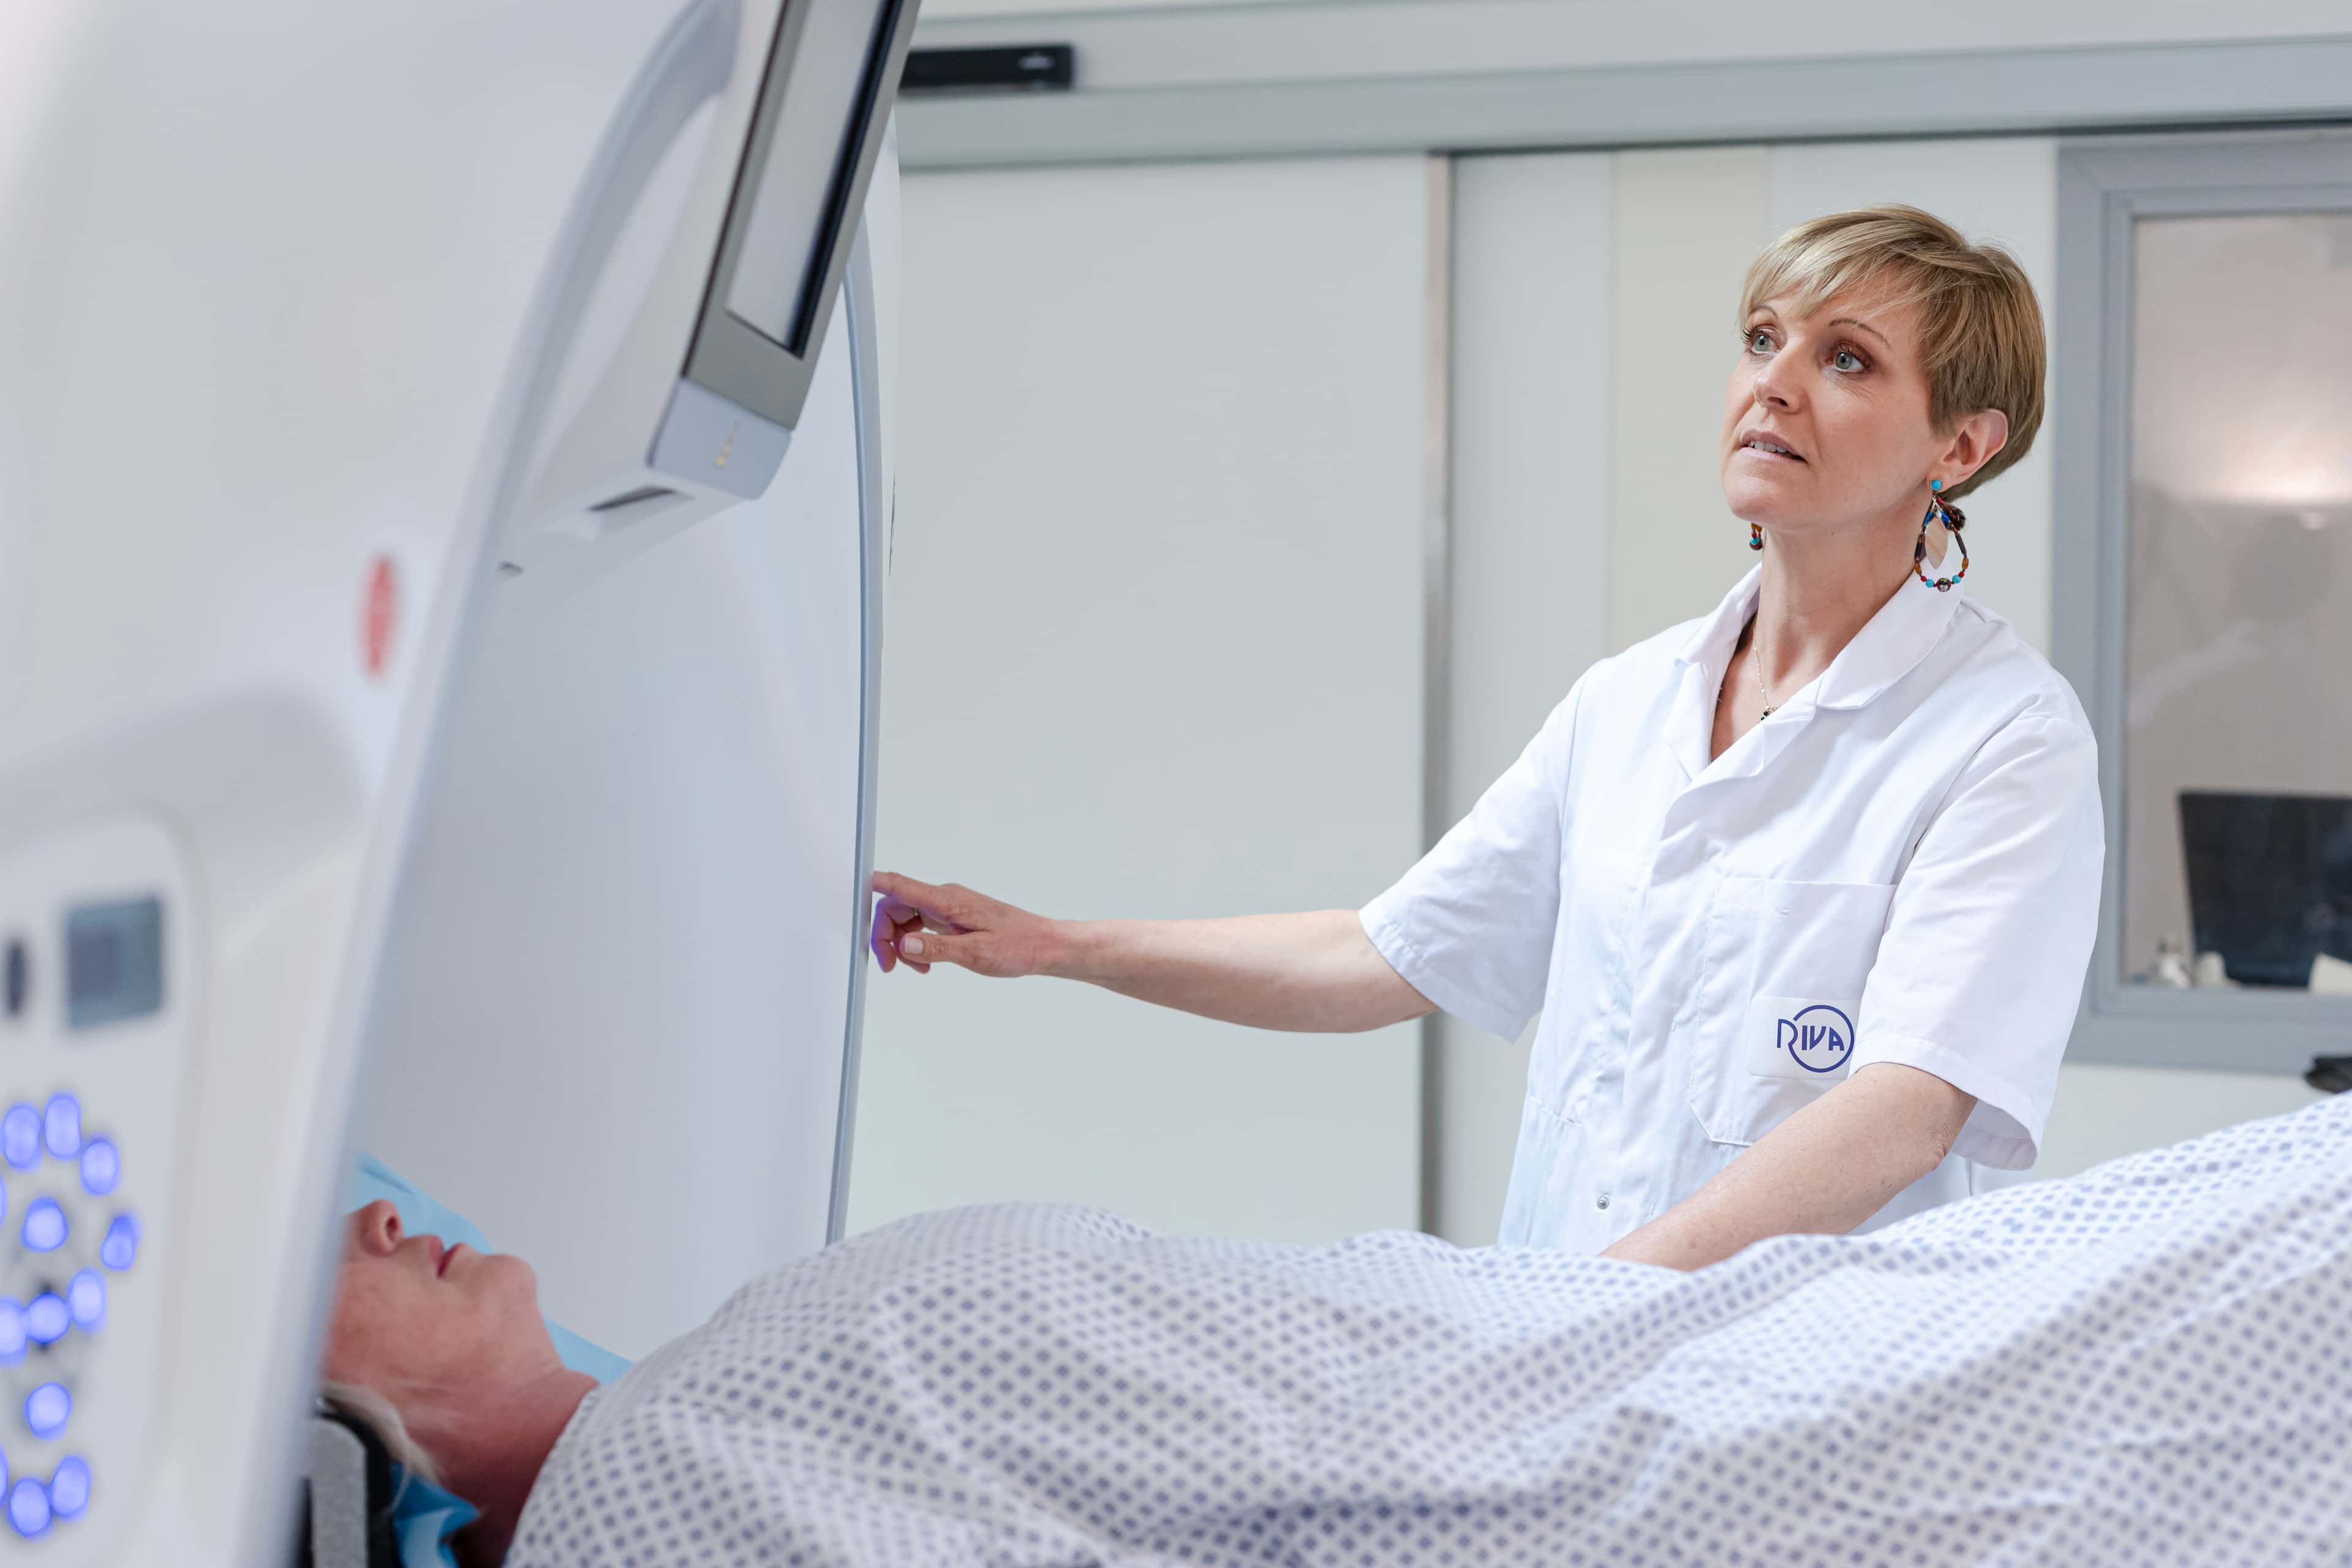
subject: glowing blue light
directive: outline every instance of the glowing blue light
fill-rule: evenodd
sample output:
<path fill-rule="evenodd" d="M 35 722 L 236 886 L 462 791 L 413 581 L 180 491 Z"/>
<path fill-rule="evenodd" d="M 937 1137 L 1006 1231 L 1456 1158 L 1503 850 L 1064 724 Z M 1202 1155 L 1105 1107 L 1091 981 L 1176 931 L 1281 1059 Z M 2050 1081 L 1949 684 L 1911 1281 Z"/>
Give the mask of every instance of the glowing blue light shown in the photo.
<path fill-rule="evenodd" d="M 10 1108 L 0 1121 L 0 1155 L 17 1170 L 29 1169 L 41 1159 L 42 1128 L 41 1116 L 30 1105 L 20 1103 Z"/>
<path fill-rule="evenodd" d="M 8 1492 L 7 1508 L 10 1521 L 19 1534 L 27 1538 L 38 1536 L 48 1528 L 52 1517 L 50 1501 L 45 1490 L 37 1480 L 27 1478 L 18 1481 Z"/>
<path fill-rule="evenodd" d="M 131 1215 L 118 1215 L 109 1226 L 100 1249 L 100 1261 L 109 1268 L 118 1271 L 129 1268 L 135 1259 L 140 1239 L 139 1224 Z"/>
<path fill-rule="evenodd" d="M 85 1191 L 95 1196 L 107 1196 L 114 1191 L 119 1182 L 121 1171 L 119 1152 L 110 1141 L 101 1138 L 91 1141 L 83 1148 L 80 1157 L 80 1175 Z"/>
<path fill-rule="evenodd" d="M 66 1241 L 68 1226 L 63 1210 L 54 1200 L 45 1197 L 35 1201 L 26 1212 L 22 1232 L 23 1245 L 35 1252 L 48 1252 L 56 1249 Z"/>
<path fill-rule="evenodd" d="M 75 1275 L 68 1286 L 66 1300 L 73 1321 L 86 1332 L 93 1331 L 103 1323 L 106 1312 L 107 1294 L 104 1280 L 95 1270 L 84 1269 Z"/>
<path fill-rule="evenodd" d="M 0 1299 L 0 1364 L 12 1364 L 23 1359 L 29 1339 L 26 1310 L 15 1299 Z M 0 1461 L 0 1486 L 5 1485 L 5 1461 Z"/>
<path fill-rule="evenodd" d="M 63 1431 L 71 1414 L 72 1403 L 68 1392 L 58 1383 L 47 1383 L 35 1389 L 26 1398 L 24 1408 L 26 1424 L 36 1436 L 45 1439 L 53 1438 Z"/>
<path fill-rule="evenodd" d="M 49 1153 L 60 1159 L 73 1159 L 82 1147 L 81 1111 L 78 1100 L 70 1094 L 59 1093 L 48 1100 L 43 1114 L 44 1139 Z"/>
<path fill-rule="evenodd" d="M 48 1487 L 49 1500 L 57 1518 L 69 1521 L 80 1515 L 88 1504 L 90 1487 L 90 1473 L 87 1463 L 79 1457 L 68 1457 L 58 1464 Z"/>
<path fill-rule="evenodd" d="M 69 1325 L 70 1316 L 67 1303 L 53 1292 L 44 1292 L 28 1304 L 25 1312 L 26 1332 L 32 1341 L 42 1345 L 51 1344 L 64 1336 Z"/>

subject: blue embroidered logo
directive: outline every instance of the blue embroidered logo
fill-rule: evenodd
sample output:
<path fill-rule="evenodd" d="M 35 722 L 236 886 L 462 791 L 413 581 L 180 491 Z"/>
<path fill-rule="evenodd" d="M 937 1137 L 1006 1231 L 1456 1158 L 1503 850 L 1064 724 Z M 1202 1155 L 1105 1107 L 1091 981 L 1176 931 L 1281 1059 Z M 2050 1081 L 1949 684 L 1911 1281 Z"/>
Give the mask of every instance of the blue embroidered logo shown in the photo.
<path fill-rule="evenodd" d="M 1852 1052 L 1854 1036 L 1853 1025 L 1841 1009 L 1827 1004 L 1817 1004 L 1800 1010 L 1793 1017 L 1777 1020 L 1776 1047 L 1787 1050 L 1796 1064 L 1811 1073 L 1830 1073 L 1844 1066 Z"/>

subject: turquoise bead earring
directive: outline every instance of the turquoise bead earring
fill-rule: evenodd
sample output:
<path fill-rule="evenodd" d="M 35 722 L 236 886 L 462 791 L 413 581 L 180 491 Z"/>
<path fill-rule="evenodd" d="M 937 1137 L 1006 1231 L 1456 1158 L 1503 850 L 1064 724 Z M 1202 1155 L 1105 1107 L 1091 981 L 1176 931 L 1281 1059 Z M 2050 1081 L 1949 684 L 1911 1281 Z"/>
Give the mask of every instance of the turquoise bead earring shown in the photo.
<path fill-rule="evenodd" d="M 1941 499 L 1942 480 L 1930 480 L 1931 496 L 1915 547 L 1915 572 L 1922 584 L 1945 593 L 1965 577 L 1969 563 L 1968 552 L 1960 532 L 1966 520 L 1958 509 L 1950 506 Z M 1925 569 L 1927 529 L 1939 520 L 1959 549 L 1961 559 L 1959 571 L 1948 577 L 1928 578 Z"/>
<path fill-rule="evenodd" d="M 1751 522 L 1751 538 L 1749 543 L 1751 550 L 1759 552 L 1764 549 L 1764 544 L 1760 523 Z"/>

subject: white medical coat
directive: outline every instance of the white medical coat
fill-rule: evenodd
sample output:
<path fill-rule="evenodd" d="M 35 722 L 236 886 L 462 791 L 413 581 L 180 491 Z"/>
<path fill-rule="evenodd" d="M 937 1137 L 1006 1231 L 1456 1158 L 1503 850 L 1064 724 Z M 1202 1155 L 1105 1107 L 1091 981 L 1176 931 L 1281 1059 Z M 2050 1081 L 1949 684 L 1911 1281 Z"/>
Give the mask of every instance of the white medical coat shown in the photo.
<path fill-rule="evenodd" d="M 1978 1100 L 1948 1158 L 1873 1217 L 1876 1226 L 1996 1184 L 1990 1173 L 2032 1165 L 2093 944 L 2105 849 L 2094 736 L 2072 689 L 2000 617 L 1965 596 L 1906 581 L 1817 679 L 1710 762 L 1717 689 L 1759 591 L 1754 571 L 1709 615 L 1597 664 L 1578 681 L 1516 763 L 1421 862 L 1360 913 L 1364 930 L 1398 973 L 1441 1009 L 1509 1039 L 1540 1009 L 1501 1242 L 1596 1251 L 1665 1212 L 1794 1112 L 1871 1062 L 1899 1062 L 1934 1074 Z"/>

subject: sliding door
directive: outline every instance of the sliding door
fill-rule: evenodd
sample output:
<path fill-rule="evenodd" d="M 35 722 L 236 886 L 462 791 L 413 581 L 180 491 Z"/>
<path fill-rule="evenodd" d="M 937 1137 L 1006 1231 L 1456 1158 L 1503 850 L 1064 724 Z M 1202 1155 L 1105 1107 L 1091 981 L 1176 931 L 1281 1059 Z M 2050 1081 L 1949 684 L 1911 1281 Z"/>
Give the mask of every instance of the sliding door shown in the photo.
<path fill-rule="evenodd" d="M 880 866 L 1063 917 L 1183 917 L 1360 905 L 1410 865 L 1422 848 L 1432 233 L 1444 202 L 1426 159 L 1402 158 L 916 174 L 908 179 L 898 520 L 887 604 L 877 850 Z M 1355 1037 L 1276 1036 L 1197 1019 L 1065 982 L 993 982 L 946 968 L 878 977 L 869 994 L 849 1216 L 854 1230 L 927 1207 L 1021 1197 L 1096 1203 L 1160 1227 L 1299 1240 L 1418 1223 L 1420 1191 L 1420 1026 Z"/>

